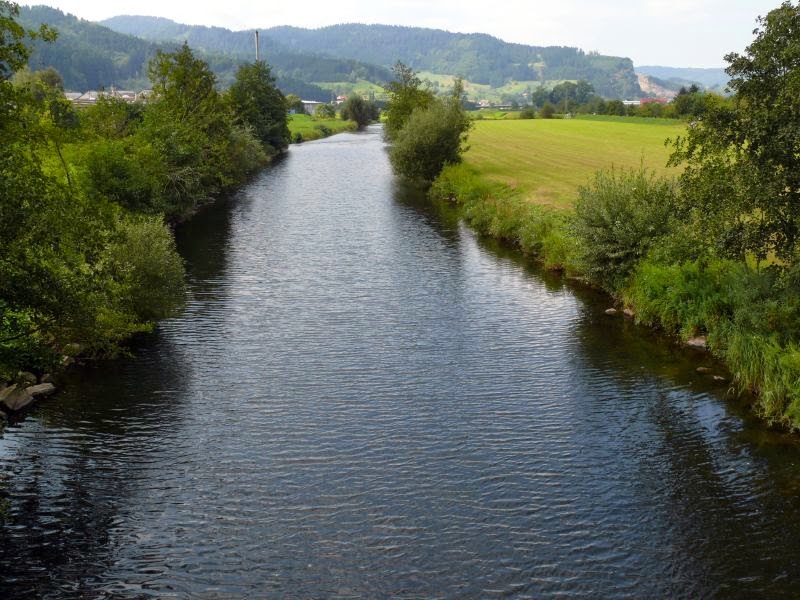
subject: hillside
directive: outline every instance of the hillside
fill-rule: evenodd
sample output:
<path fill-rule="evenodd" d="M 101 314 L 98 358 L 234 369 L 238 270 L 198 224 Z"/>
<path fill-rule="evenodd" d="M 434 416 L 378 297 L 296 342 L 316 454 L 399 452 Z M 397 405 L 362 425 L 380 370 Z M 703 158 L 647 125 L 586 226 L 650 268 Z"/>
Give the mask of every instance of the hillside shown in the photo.
<path fill-rule="evenodd" d="M 656 81 L 661 85 L 674 89 L 695 84 L 700 87 L 720 91 L 724 91 L 730 78 L 723 68 L 683 68 L 659 66 L 638 66 L 634 68 L 636 73 L 648 76 L 652 80 Z"/>
<path fill-rule="evenodd" d="M 171 50 L 184 40 L 178 38 L 156 42 L 119 32 L 46 6 L 21 7 L 20 22 L 31 29 L 44 22 L 58 31 L 58 38 L 54 44 L 35 43 L 29 65 L 34 69 L 52 66 L 62 74 L 67 89 L 83 91 L 113 86 L 139 89 L 148 88 L 147 65 L 158 50 Z M 345 80 L 350 76 L 354 80 L 365 75 L 386 81 L 389 76 L 388 70 L 349 61 L 288 51 L 269 53 L 267 58 L 272 66 L 280 87 L 284 93 L 293 93 L 308 99 L 325 101 L 330 99 L 330 91 L 309 82 L 316 80 Z M 231 83 L 236 69 L 241 62 L 252 60 L 255 51 L 251 34 L 242 34 L 241 51 L 231 47 L 227 52 L 209 49 L 209 45 L 190 43 L 195 51 L 210 65 L 223 87 Z M 246 53 L 244 37 L 250 42 Z"/>
<path fill-rule="evenodd" d="M 443 76 L 459 75 L 477 85 L 485 85 L 495 89 L 514 84 L 533 86 L 566 80 L 587 79 L 599 93 L 609 97 L 637 97 L 640 93 L 632 62 L 627 58 L 604 56 L 567 47 L 540 47 L 509 43 L 485 34 L 463 34 L 431 29 L 380 25 L 345 24 L 311 30 L 292 27 L 278 27 L 264 30 L 264 47 L 272 62 L 280 67 L 280 57 L 284 52 L 311 53 L 352 61 L 353 74 L 346 81 L 360 79 L 376 82 L 385 79 L 385 73 L 369 70 L 368 63 L 375 63 L 385 70 L 399 59 L 417 70 Z M 234 32 L 226 29 L 183 25 L 162 18 L 122 16 L 109 19 L 102 23 L 117 31 L 158 42 L 188 40 L 190 44 L 210 52 L 240 54 L 253 52 L 252 32 Z M 330 81 L 315 74 L 306 80 L 317 82 Z"/>

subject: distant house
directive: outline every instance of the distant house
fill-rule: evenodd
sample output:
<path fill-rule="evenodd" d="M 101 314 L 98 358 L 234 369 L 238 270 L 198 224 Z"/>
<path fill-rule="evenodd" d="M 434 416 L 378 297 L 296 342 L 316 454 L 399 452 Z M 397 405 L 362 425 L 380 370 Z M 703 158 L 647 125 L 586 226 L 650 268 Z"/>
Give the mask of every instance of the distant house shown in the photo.
<path fill-rule="evenodd" d="M 68 92 L 64 94 L 66 98 L 78 106 L 89 106 L 97 103 L 100 97 L 110 97 L 118 99 L 128 103 L 141 102 L 147 102 L 153 93 L 152 90 L 143 90 L 139 92 L 128 90 L 119 90 L 113 87 L 109 92 L 92 90 L 82 93 Z"/>
<path fill-rule="evenodd" d="M 315 114 L 317 107 L 326 103 L 315 101 L 301 100 L 303 107 L 305 113 L 312 116 Z"/>
<path fill-rule="evenodd" d="M 348 96 L 340 95 L 336 97 L 335 103 L 336 105 L 340 105 L 346 101 Z"/>
<path fill-rule="evenodd" d="M 642 100 L 624 100 L 622 101 L 625 106 L 640 106 L 642 102 L 640 101 Z"/>

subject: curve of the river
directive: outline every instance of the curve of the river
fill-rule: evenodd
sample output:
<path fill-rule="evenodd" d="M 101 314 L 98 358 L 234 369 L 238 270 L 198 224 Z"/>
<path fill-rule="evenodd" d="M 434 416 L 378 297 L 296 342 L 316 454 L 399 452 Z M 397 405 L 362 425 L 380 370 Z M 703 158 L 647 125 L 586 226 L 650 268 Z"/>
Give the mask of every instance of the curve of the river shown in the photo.
<path fill-rule="evenodd" d="M 793 440 L 753 424 L 738 405 L 724 399 L 724 388 L 694 370 L 706 357 L 676 347 L 623 319 L 605 317 L 598 297 L 540 272 L 511 252 L 480 241 L 445 207 L 437 207 L 393 180 L 378 128 L 298 146 L 233 199 L 201 214 L 177 232 L 190 277 L 190 300 L 185 314 L 160 326 L 130 358 L 73 370 L 64 391 L 6 430 L 0 442 L 0 597 L 230 598 L 235 597 L 628 597 L 795 596 L 800 595 L 800 452 Z"/>

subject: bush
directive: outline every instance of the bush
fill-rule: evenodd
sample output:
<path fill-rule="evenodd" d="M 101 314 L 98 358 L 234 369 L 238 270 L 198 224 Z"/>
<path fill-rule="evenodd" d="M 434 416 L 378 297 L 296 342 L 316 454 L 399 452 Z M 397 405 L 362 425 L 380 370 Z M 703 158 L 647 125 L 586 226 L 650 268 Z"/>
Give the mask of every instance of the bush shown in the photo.
<path fill-rule="evenodd" d="M 446 165 L 460 163 L 467 133 L 472 124 L 457 98 L 449 98 L 444 100 L 437 100 L 428 107 L 414 109 L 405 127 L 397 133 L 390 151 L 390 160 L 396 172 L 404 177 L 432 182 Z"/>
<path fill-rule="evenodd" d="M 527 107 L 520 112 L 519 117 L 521 119 L 534 119 L 536 115 L 536 110 L 532 107 Z"/>
<path fill-rule="evenodd" d="M 541 119 L 552 119 L 555 113 L 555 108 L 550 102 L 546 102 L 542 107 L 539 112 Z"/>
<path fill-rule="evenodd" d="M 158 217 L 129 217 L 120 222 L 115 240 L 106 248 L 106 262 L 109 273 L 119 286 L 118 291 L 123 310 L 130 313 L 136 320 L 146 323 L 173 316 L 183 307 L 185 296 L 183 263 L 175 248 L 174 240 L 170 231 Z"/>
<path fill-rule="evenodd" d="M 658 178 L 642 169 L 636 170 L 598 172 L 590 185 L 580 189 L 571 230 L 579 243 L 579 262 L 581 269 L 589 279 L 615 295 L 622 289 L 635 266 L 646 254 L 656 241 L 669 233 L 673 219 L 677 212 L 677 202 L 674 184 L 669 180 Z"/>
<path fill-rule="evenodd" d="M 379 118 L 379 112 L 375 104 L 364 99 L 360 96 L 355 94 L 347 98 L 347 100 L 342 104 L 341 111 L 342 118 L 346 120 L 351 120 L 357 123 L 358 127 L 362 128 Z"/>

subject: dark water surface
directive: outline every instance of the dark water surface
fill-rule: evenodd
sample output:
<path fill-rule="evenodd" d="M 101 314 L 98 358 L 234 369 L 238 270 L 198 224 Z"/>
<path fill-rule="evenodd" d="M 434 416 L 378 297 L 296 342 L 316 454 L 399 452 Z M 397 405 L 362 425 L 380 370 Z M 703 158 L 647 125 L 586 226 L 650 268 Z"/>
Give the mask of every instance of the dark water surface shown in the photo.
<path fill-rule="evenodd" d="M 185 315 L 162 325 L 130 359 L 75 370 L 66 389 L 0 438 L 0 499 L 8 516 L 0 529 L 0 598 L 120 597 L 124 598 L 353 597 L 707 597 L 798 596 L 800 584 L 800 449 L 789 437 L 767 432 L 724 398 L 724 389 L 694 371 L 706 358 L 668 345 L 651 332 L 603 315 L 604 301 L 541 273 L 509 251 L 482 243 L 450 213 L 394 183 L 377 130 L 298 146 L 236 198 L 197 217 L 178 232 L 190 276 L 191 298 Z"/>

